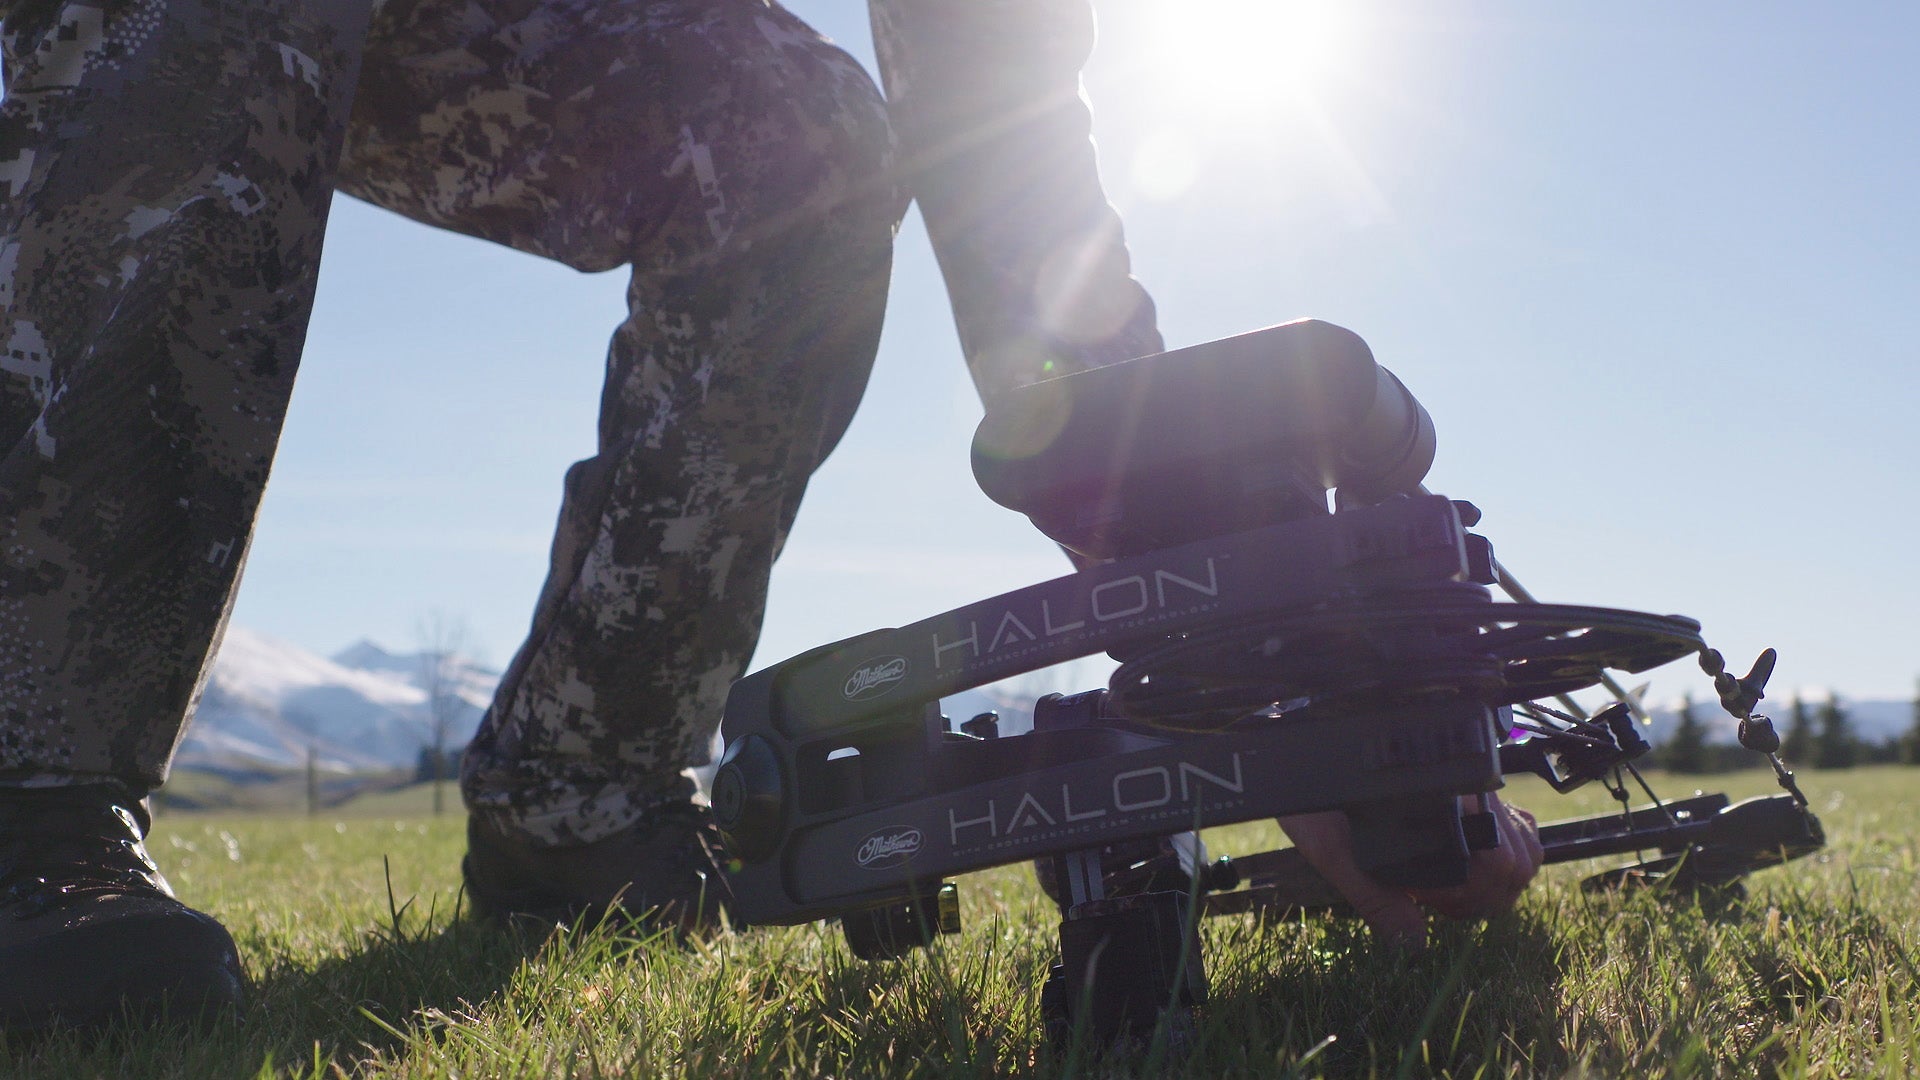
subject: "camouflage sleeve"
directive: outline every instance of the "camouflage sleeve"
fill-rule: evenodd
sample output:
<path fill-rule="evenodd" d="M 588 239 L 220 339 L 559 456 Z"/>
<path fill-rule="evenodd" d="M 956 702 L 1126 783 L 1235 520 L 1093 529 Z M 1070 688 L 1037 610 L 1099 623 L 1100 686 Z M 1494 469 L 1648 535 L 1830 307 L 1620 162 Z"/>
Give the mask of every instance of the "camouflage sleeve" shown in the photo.
<path fill-rule="evenodd" d="M 909 186 L 919 203 L 947 284 L 964 353 L 984 400 L 1042 378 L 1161 350 L 1152 301 L 1133 278 L 1118 216 L 1105 199 L 1096 167 L 1089 110 L 1080 93 L 1079 73 L 1091 52 L 1095 33 L 1090 0 L 869 0 L 877 54 Z"/>

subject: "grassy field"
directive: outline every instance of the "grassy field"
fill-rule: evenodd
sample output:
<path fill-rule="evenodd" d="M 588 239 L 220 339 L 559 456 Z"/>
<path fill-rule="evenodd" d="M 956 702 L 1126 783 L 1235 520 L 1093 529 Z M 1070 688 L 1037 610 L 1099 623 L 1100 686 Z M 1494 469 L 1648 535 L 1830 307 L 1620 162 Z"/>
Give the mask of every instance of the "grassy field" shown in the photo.
<path fill-rule="evenodd" d="M 529 941 L 457 915 L 461 816 L 426 817 L 420 793 L 398 793 L 317 818 L 164 814 L 151 845 L 182 895 L 232 928 L 257 986 L 247 1017 L 196 1035 L 121 1030 L 0 1045 L 0 1077 L 916 1076 L 1864 1076 L 1920 1074 L 1920 770 L 1881 768 L 1802 776 L 1833 843 L 1825 856 L 1755 876 L 1748 901 L 1720 912 L 1639 895 L 1591 897 L 1578 890 L 1576 868 L 1552 868 L 1516 914 L 1481 927 L 1445 927 L 1426 954 L 1410 959 L 1373 948 L 1355 925 L 1328 917 L 1264 926 L 1244 917 L 1209 920 L 1204 929 L 1213 994 L 1190 1052 L 1176 1060 L 1152 1046 L 1112 1054 L 1082 1044 L 1058 1052 L 1044 1043 L 1035 992 L 1054 951 L 1056 919 L 1024 870 L 1005 869 L 961 881 L 967 931 L 901 963 L 855 961 L 831 926 L 732 934 L 691 950 L 592 931 Z M 1517 799 L 1551 819 L 1590 811 L 1601 793 L 1574 799 L 1523 786 Z M 1273 843 L 1272 829 L 1245 825 L 1209 839 L 1227 853 Z M 1768 775 L 1705 777 L 1708 788 L 1743 795 L 1772 789 Z M 1685 795 L 1699 781 L 1666 780 L 1662 794 Z"/>

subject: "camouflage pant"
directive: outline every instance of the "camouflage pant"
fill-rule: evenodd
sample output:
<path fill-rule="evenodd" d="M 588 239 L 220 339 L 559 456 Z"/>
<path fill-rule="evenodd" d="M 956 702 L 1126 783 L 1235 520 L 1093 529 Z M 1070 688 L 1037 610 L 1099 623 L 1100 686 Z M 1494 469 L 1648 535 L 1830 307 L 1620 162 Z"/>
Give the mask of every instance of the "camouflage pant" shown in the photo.
<path fill-rule="evenodd" d="M 768 575 L 810 475 L 844 430 L 863 388 L 877 341 L 901 196 L 891 187 L 891 139 L 879 93 L 856 63 L 783 10 L 760 0 L 389 0 L 373 15 L 337 186 L 407 216 L 593 271 L 631 265 L 628 317 L 613 334 L 595 456 L 570 469 L 549 571 L 532 624 L 462 769 L 467 802 L 552 842 L 593 840 L 686 793 L 680 770 L 699 756 L 757 637 Z M 0 451 L 0 574 L 0 777 L 19 784 L 107 774 L 149 787 L 160 783 L 232 594 L 293 377 L 325 210 L 327 95 L 351 68 L 351 50 L 285 33 L 280 17 L 301 1 L 111 0 L 66 4 L 5 0 L 8 91 L 0 143 L 7 237 L 0 249 Z"/>

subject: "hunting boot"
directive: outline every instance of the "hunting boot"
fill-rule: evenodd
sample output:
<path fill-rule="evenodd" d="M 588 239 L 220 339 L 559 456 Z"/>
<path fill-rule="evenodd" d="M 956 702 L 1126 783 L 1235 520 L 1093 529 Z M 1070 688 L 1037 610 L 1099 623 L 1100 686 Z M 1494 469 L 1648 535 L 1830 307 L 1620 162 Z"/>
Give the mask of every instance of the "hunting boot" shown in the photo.
<path fill-rule="evenodd" d="M 233 941 L 216 920 L 180 904 L 142 845 L 151 819 L 137 794 L 121 785 L 104 783 L 40 788 L 0 788 L 0 1030 L 12 1036 L 59 1026 L 80 1028 L 124 1015 L 137 1020 L 202 1021 L 238 1009 L 244 997 L 244 979 Z"/>
<path fill-rule="evenodd" d="M 478 914 L 502 921 L 529 919 L 546 925 L 596 922 L 610 915 L 621 915 L 648 927 L 684 935 L 716 931 L 731 908 L 731 893 L 724 874 L 724 851 L 706 806 L 669 803 L 618 834 L 583 845 L 547 846 L 538 844 L 486 812 L 471 812 L 468 824 L 469 849 L 462 866 L 469 895 Z"/>

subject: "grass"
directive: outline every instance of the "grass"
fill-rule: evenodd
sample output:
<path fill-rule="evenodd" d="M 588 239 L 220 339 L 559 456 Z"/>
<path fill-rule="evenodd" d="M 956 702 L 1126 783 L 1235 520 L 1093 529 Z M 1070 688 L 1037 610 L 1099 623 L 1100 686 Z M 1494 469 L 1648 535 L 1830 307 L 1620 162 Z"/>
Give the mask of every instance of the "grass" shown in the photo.
<path fill-rule="evenodd" d="M 152 846 L 183 897 L 231 927 L 257 985 L 249 1014 L 199 1034 L 121 1030 L 0 1044 L 0 1077 L 916 1076 L 1864 1076 L 1920 1073 L 1920 769 L 1877 768 L 1802 776 L 1832 840 L 1826 855 L 1754 877 L 1749 900 L 1720 911 L 1638 895 L 1591 897 L 1577 889 L 1578 869 L 1553 867 L 1513 915 L 1480 927 L 1444 926 L 1425 955 L 1409 958 L 1376 949 L 1353 923 L 1323 917 L 1265 926 L 1243 917 L 1210 920 L 1204 928 L 1212 997 L 1186 1054 L 1045 1044 L 1035 993 L 1054 952 L 1055 917 L 1022 868 L 987 872 L 961 881 L 967 931 L 899 963 L 855 961 L 831 926 L 752 931 L 689 949 L 594 928 L 532 941 L 458 915 L 462 817 L 423 817 L 417 797 L 315 818 L 171 813 L 158 822 Z M 1555 818 L 1603 805 L 1599 791 L 1566 799 L 1523 787 L 1517 800 Z M 1274 841 L 1272 827 L 1249 825 L 1212 837 L 1216 849 L 1246 851 Z M 1771 789 L 1770 776 L 1748 773 L 1706 779 L 1737 796 Z M 1663 795 L 1694 786 L 1669 778 Z"/>

